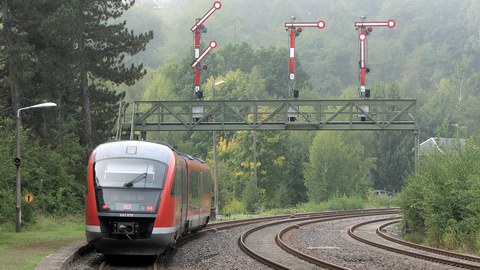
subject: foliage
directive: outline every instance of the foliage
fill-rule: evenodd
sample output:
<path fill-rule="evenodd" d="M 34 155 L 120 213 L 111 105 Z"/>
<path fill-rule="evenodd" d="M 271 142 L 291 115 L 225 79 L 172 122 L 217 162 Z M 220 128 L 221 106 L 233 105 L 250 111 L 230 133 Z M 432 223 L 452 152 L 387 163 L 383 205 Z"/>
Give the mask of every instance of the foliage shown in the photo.
<path fill-rule="evenodd" d="M 227 214 L 235 214 L 242 213 L 245 211 L 245 207 L 241 201 L 237 200 L 233 200 L 227 204 L 224 208 L 224 210 L 220 213 Z"/>
<path fill-rule="evenodd" d="M 384 208 L 395 207 L 399 205 L 399 196 L 396 195 L 392 197 L 388 196 L 380 196 L 376 194 L 374 194 L 373 190 L 370 190 L 367 198 L 364 204 L 364 208 Z"/>
<path fill-rule="evenodd" d="M 93 145 L 111 139 L 120 100 L 193 100 L 193 70 L 190 66 L 193 56 L 192 35 L 188 28 L 212 2 L 205 0 L 174 0 L 168 10 L 153 9 L 149 1 L 133 5 L 133 1 L 90 0 L 86 1 L 31 1 L 2 1 L 2 24 L 0 40 L 0 108 L 1 128 L 0 161 L 7 166 L 1 166 L 0 222 L 10 222 L 14 215 L 14 165 L 10 166 L 15 144 L 13 118 L 17 108 L 46 101 L 56 102 L 59 106 L 54 109 L 23 113 L 25 166 L 22 174 L 25 180 L 24 190 L 38 193 L 36 204 L 24 208 L 26 221 L 36 212 L 65 213 L 83 204 L 85 165 L 88 140 L 84 137 L 87 122 L 91 121 Z M 480 41 L 479 0 L 468 0 L 460 3 L 444 0 L 425 2 L 384 0 L 366 7 L 362 0 L 321 2 L 313 0 L 303 0 L 292 6 L 287 0 L 260 1 L 230 0 L 204 24 L 209 30 L 202 34 L 202 45 L 211 40 L 218 40 L 218 46 L 203 62 L 208 68 L 201 75 L 205 100 L 212 100 L 215 86 L 215 100 L 287 99 L 290 95 L 288 68 L 288 34 L 282 25 L 294 15 L 300 21 L 326 20 L 326 29 L 305 29 L 296 41 L 296 86 L 302 99 L 356 99 L 358 95 L 358 54 L 357 33 L 352 24 L 362 14 L 369 20 L 396 19 L 397 25 L 394 29 L 376 28 L 368 38 L 367 65 L 371 71 L 367 77 L 367 85 L 372 91 L 372 99 L 416 98 L 419 113 L 414 115 L 420 129 L 421 140 L 434 136 L 467 138 L 479 132 Z M 413 136 L 404 132 L 285 132 L 257 131 L 257 181 L 253 181 L 252 132 L 219 131 L 219 195 L 221 211 L 241 212 L 299 205 L 304 203 L 319 204 L 334 197 L 331 207 L 343 208 L 358 205 L 347 201 L 345 196 L 367 198 L 369 205 L 390 205 L 390 201 L 368 195 L 371 188 L 399 191 L 412 170 Z M 451 222 L 444 218 L 428 219 L 421 210 L 428 208 L 429 214 L 444 209 L 426 206 L 437 202 L 424 186 L 433 185 L 426 175 L 411 179 L 406 197 L 413 203 L 407 213 L 408 225 L 421 231 L 427 220 L 428 225 Z M 204 159 L 212 166 L 212 132 L 160 132 L 147 134 L 148 140 L 163 140 L 184 151 Z M 449 227 L 439 235 L 428 235 L 446 246 L 453 246 L 457 237 L 474 244 L 473 233 L 461 237 L 461 229 L 473 227 L 474 219 Z M 452 204 L 469 203 L 468 211 L 476 212 L 475 204 L 467 199 L 460 184 L 445 180 L 446 186 L 436 193 L 452 191 L 445 197 L 463 196 Z M 435 177 L 453 179 L 466 166 L 462 156 L 456 165 L 445 164 L 448 170 L 436 167 Z M 475 188 L 474 176 L 469 176 L 466 186 Z M 83 113 L 90 106 L 91 120 Z M 223 85 L 213 86 L 220 80 L 226 81 Z M 424 203 L 425 191 L 429 200 Z"/>
<path fill-rule="evenodd" d="M 36 212 L 64 215 L 81 213 L 83 209 L 83 199 L 85 191 L 83 162 L 84 158 L 84 149 L 79 144 L 75 145 L 70 140 L 76 136 L 72 133 L 58 134 L 51 134 L 56 137 L 58 145 L 39 146 L 31 135 L 31 130 L 23 130 L 21 153 L 22 161 L 21 170 L 22 194 L 31 193 L 35 196 L 35 201 L 29 205 L 22 203 L 22 220 L 25 226 L 34 221 L 32 215 Z M 8 128 L 11 124 L 11 120 L 0 120 L 0 134 L 2 138 L 2 144 L 0 144 L 0 162 L 7 165 L 0 168 L 3 177 L 0 179 L 0 183 L 3 187 L 0 191 L 0 224 L 14 221 L 15 213 L 15 175 L 15 167 L 12 161 L 15 154 L 15 137 L 13 133 L 8 132 Z"/>
<path fill-rule="evenodd" d="M 480 231 L 479 219 L 480 209 L 479 201 L 480 177 L 480 168 L 478 161 L 480 154 L 480 145 L 478 137 L 468 141 L 465 148 L 459 147 L 450 151 L 439 152 L 426 156 L 422 156 L 418 172 L 410 177 L 405 188 L 402 192 L 400 203 L 404 213 L 404 221 L 408 230 L 424 234 L 428 242 L 434 245 L 451 249 L 470 248 L 474 250 L 478 248 L 475 240 Z"/>
<path fill-rule="evenodd" d="M 344 210 L 363 209 L 363 203 L 364 199 L 359 196 L 335 195 L 327 200 L 320 202 L 316 203 L 311 201 L 307 203 L 299 204 L 298 208 L 306 212 L 326 211 L 329 210 Z"/>
<path fill-rule="evenodd" d="M 15 167 L 13 163 L 15 144 L 15 135 L 7 130 L 12 124 L 10 120 L 0 119 L 0 136 L 1 140 L 0 147 L 0 162 L 3 166 L 0 166 L 0 184 L 2 188 L 0 190 L 0 224 L 9 221 L 14 221 L 15 213 L 15 194 L 14 190 L 15 186 Z"/>
<path fill-rule="evenodd" d="M 330 198 L 335 194 L 348 195 L 352 195 L 357 194 L 361 196 L 365 196 L 369 187 L 371 187 L 371 182 L 370 171 L 374 165 L 375 159 L 371 158 L 365 157 L 363 148 L 359 140 L 354 132 L 347 133 L 321 132 L 315 137 L 310 150 L 310 158 L 309 162 L 305 164 L 305 184 L 307 188 L 307 194 L 311 202 L 317 203 Z"/>

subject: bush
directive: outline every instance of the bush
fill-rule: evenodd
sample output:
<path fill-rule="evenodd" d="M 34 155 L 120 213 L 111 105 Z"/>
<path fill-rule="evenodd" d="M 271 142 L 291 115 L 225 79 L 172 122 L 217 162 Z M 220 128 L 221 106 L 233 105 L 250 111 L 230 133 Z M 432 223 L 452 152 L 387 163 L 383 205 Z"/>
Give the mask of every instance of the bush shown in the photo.
<path fill-rule="evenodd" d="M 480 144 L 473 139 L 467 142 L 466 147 L 442 153 L 438 152 L 421 158 L 417 174 L 410 176 L 407 180 L 407 184 L 400 196 L 400 202 L 404 215 L 404 223 L 408 231 L 423 234 L 427 242 L 435 246 L 453 249 L 473 249 L 476 244 L 473 239 L 480 233 L 480 165 L 478 161 L 480 157 Z"/>
<path fill-rule="evenodd" d="M 12 131 L 13 122 L 9 119 L 0 119 L 0 138 L 2 138 L 2 142 L 0 146 L 0 168 L 0 224 L 11 221 L 13 223 L 15 219 L 16 206 L 15 185 L 16 181 L 15 174 L 15 167 L 13 163 L 13 159 L 15 156 L 15 135 Z"/>
<path fill-rule="evenodd" d="M 83 213 L 83 200 L 85 192 L 85 152 L 73 135 L 65 133 L 56 139 L 58 144 L 54 146 L 50 145 L 39 145 L 38 140 L 32 137 L 30 131 L 26 129 L 22 132 L 23 140 L 21 151 L 22 163 L 21 168 L 22 194 L 29 192 L 35 196 L 35 201 L 29 205 L 22 203 L 22 222 L 26 225 L 34 221 L 33 213 L 62 215 Z M 0 136 L 2 140 L 0 147 L 0 169 L 0 212 L 0 224 L 8 222 L 14 223 L 16 210 L 16 184 L 16 171 L 13 161 L 15 154 L 16 140 L 15 135 L 12 131 L 12 121 L 8 119 L 0 119 Z"/>
<path fill-rule="evenodd" d="M 224 208 L 223 210 L 223 214 L 233 214 L 244 213 L 245 211 L 245 207 L 243 203 L 241 201 L 237 200 L 233 200 L 227 204 Z"/>
<path fill-rule="evenodd" d="M 353 196 L 349 197 L 345 195 L 336 195 L 329 200 L 322 202 L 318 203 L 314 203 L 310 202 L 299 205 L 297 208 L 301 209 L 307 212 L 325 211 L 330 210 L 345 210 L 362 209 L 364 204 L 364 200 L 359 196 Z"/>

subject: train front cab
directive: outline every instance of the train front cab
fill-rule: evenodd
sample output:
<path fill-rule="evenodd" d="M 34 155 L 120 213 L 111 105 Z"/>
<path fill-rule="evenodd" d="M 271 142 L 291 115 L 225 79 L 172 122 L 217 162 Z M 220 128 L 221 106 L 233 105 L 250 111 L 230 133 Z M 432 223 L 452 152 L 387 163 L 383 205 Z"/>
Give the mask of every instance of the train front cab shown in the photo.
<path fill-rule="evenodd" d="M 150 255 L 160 254 L 175 241 L 175 237 L 179 227 L 175 222 L 174 212 L 176 203 L 165 190 L 171 190 L 175 169 L 175 156 L 172 151 L 164 146 L 146 143 L 119 142 L 117 143 L 108 143 L 94 151 L 90 159 L 88 170 L 88 192 L 86 200 L 86 233 L 87 241 L 93 245 L 98 252 L 109 254 Z M 133 148 L 132 144 L 136 150 L 129 154 L 128 147 Z"/>

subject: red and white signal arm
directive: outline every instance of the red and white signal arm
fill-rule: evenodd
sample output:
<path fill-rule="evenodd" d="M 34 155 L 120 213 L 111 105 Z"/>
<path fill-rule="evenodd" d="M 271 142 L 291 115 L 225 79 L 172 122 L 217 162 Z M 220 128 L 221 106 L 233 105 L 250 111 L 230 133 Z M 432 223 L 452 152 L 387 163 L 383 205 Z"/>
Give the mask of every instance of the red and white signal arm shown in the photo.
<path fill-rule="evenodd" d="M 285 27 L 317 27 L 321 29 L 322 29 L 326 26 L 325 21 L 320 20 L 322 21 L 312 22 L 287 22 L 285 23 Z"/>
<path fill-rule="evenodd" d="M 213 4 L 213 5 L 211 9 L 204 15 L 192 26 L 191 31 L 193 32 L 203 24 L 215 11 L 221 9 L 222 5 L 221 2 L 217 1 Z"/>
<path fill-rule="evenodd" d="M 359 22 L 355 22 L 355 27 L 359 27 L 378 26 L 382 26 L 386 27 L 393 28 L 396 26 L 396 22 L 393 20 L 387 20 L 389 21 L 377 22 L 363 22 L 365 21 Z"/>
<path fill-rule="evenodd" d="M 208 53 L 217 46 L 217 43 L 214 41 L 210 41 L 209 46 L 205 50 L 191 65 L 192 68 L 195 68 Z"/>

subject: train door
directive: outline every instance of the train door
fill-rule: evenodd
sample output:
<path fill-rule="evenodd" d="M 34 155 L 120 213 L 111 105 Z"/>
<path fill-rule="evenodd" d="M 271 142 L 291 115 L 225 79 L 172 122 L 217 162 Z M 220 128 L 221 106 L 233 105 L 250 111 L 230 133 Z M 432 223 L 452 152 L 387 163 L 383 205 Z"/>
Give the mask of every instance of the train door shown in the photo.
<path fill-rule="evenodd" d="M 188 172 L 189 172 L 188 177 L 188 213 L 189 229 L 194 230 L 199 226 L 200 214 L 200 171 L 196 170 L 189 167 Z M 190 165 L 190 163 L 187 164 Z"/>
<path fill-rule="evenodd" d="M 182 178 L 181 183 L 182 183 L 181 187 L 182 193 L 182 203 L 181 201 L 182 207 L 182 215 L 181 213 L 182 219 L 181 217 L 182 230 L 185 229 L 184 227 L 187 221 L 188 203 L 188 184 L 187 186 L 188 176 L 187 174 L 188 172 L 185 159 L 182 159 L 182 164 L 181 168 L 182 172 Z"/>
<path fill-rule="evenodd" d="M 187 210 L 188 212 L 187 205 L 188 196 L 187 189 L 187 176 L 186 163 L 183 158 L 177 158 L 176 162 L 174 183 L 172 191 L 172 194 L 175 198 L 175 221 L 178 227 L 179 225 L 178 232 L 179 235 L 183 234 L 185 230 L 185 225 L 187 221 Z"/>

